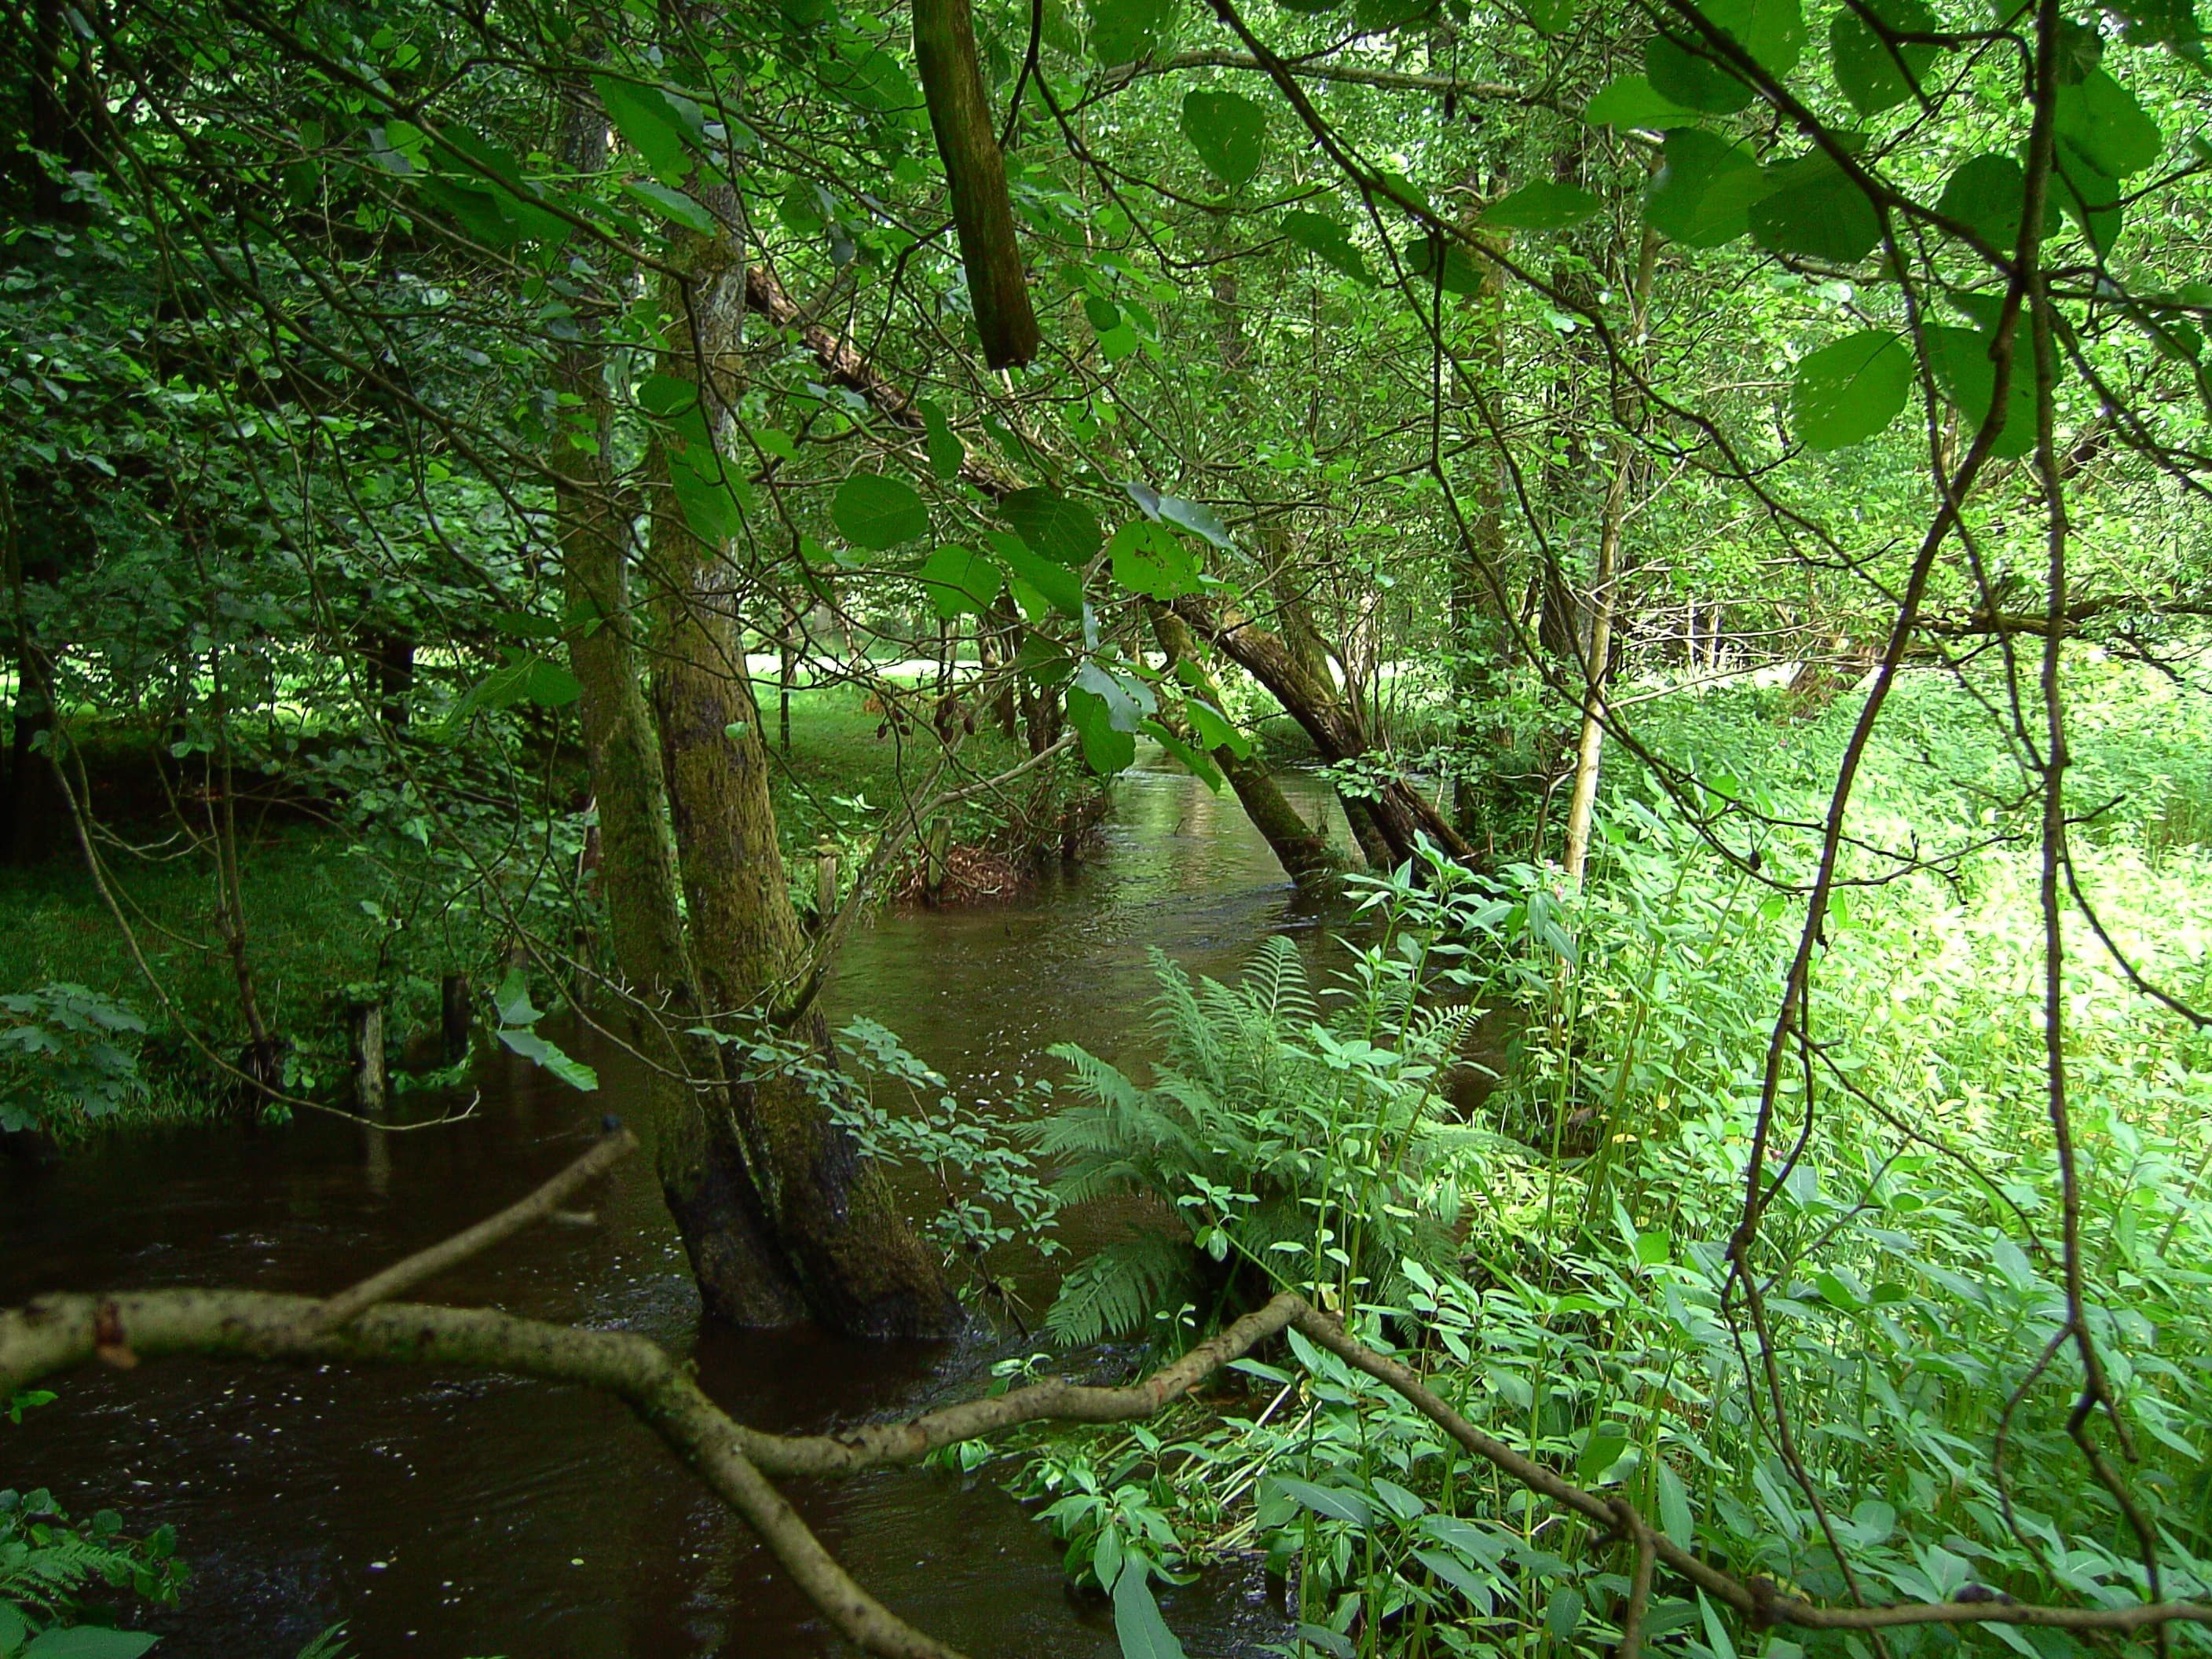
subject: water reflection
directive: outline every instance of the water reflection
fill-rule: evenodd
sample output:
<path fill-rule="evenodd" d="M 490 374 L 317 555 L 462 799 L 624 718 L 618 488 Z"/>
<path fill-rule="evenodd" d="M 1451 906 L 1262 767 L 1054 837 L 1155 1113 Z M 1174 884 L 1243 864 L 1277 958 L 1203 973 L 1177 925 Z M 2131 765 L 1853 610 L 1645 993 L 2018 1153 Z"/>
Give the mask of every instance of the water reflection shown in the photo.
<path fill-rule="evenodd" d="M 169 1659 L 290 1654 L 331 1621 L 347 1620 L 357 1653 L 608 1659 L 827 1655 L 848 1650 L 776 1574 L 764 1553 L 613 1401 L 580 1391 L 493 1377 L 340 1369 L 252 1370 L 174 1361 L 65 1379 L 61 1402 L 0 1433 L 0 1486 L 48 1486 L 76 1513 L 114 1506 L 138 1529 L 173 1522 L 194 1573 L 182 1612 L 156 1619 Z M 603 1093 L 583 1097 L 505 1054 L 485 1064 L 480 1115 L 434 1133 L 381 1134 L 316 1121 L 271 1136 L 204 1135 L 122 1146 L 42 1172 L 0 1168 L 0 1303 L 64 1286 L 223 1283 L 325 1292 L 507 1200 L 566 1162 L 629 1090 L 620 1059 L 602 1054 Z M 1179 773 L 1149 769 L 1124 777 L 1098 858 L 1006 908 L 885 916 L 855 937 L 835 987 L 836 1012 L 878 1017 L 964 1089 L 988 1096 L 1069 1036 L 1116 1060 L 1140 1055 L 1152 946 L 1206 974 L 1231 974 L 1269 931 L 1313 925 L 1237 806 Z M 633 1164 L 596 1198 L 599 1227 L 540 1229 L 447 1276 L 438 1298 L 642 1333 L 695 1354 L 702 1385 L 732 1413 L 768 1428 L 803 1429 L 910 1406 L 972 1374 L 977 1355 L 939 1346 L 891 1350 L 812 1334 L 696 1333 L 696 1304 L 649 1171 Z M 1106 1659 L 1116 1650 L 1108 1614 L 1070 1602 L 1050 1539 L 991 1483 L 894 1471 L 791 1492 L 828 1545 L 892 1608 L 972 1655 Z M 1165 1601 L 1194 1655 L 1249 1652 L 1279 1632 L 1256 1582 L 1221 1573 Z"/>

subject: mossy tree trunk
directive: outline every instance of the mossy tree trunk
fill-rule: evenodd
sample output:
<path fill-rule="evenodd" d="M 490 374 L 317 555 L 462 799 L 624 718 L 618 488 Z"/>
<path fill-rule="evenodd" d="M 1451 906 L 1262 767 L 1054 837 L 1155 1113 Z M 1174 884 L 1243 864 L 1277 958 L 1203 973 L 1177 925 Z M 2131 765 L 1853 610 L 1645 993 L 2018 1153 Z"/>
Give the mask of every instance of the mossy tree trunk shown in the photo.
<path fill-rule="evenodd" d="M 568 638 L 571 667 L 582 688 L 578 705 L 599 823 L 599 879 L 609 917 L 611 950 L 627 994 L 620 1024 L 643 1061 L 645 1103 L 660 1181 L 710 1315 L 749 1326 L 790 1322 L 804 1310 L 795 1283 L 769 1238 L 766 1214 L 724 1097 L 702 1094 L 692 1079 L 717 1076 L 720 1057 L 684 1032 L 697 1021 L 696 984 L 684 933 L 660 750 L 643 690 L 639 642 L 628 581 L 627 532 L 611 465 L 605 358 L 586 318 L 580 338 L 556 357 L 554 381 L 563 402 L 550 459 L 556 481 L 556 527 L 572 626 Z M 579 173 L 604 166 L 608 141 L 605 114 L 580 94 L 563 119 L 562 158 Z"/>
<path fill-rule="evenodd" d="M 810 1005 L 811 947 L 790 896 L 770 788 L 769 755 L 735 616 L 734 573 L 721 550 L 698 536 L 671 487 L 671 428 L 656 426 L 648 447 L 649 560 L 657 617 L 653 681 L 699 988 L 711 1019 L 765 1018 L 789 1027 L 819 1075 L 836 1079 L 836 1054 L 825 1019 Z M 782 1255 L 815 1318 L 841 1331 L 878 1336 L 932 1336 L 954 1330 L 963 1317 L 935 1255 L 901 1214 L 890 1186 L 807 1079 L 775 1071 L 732 1080 L 732 1108 Z M 693 385 L 713 452 L 734 390 L 747 276 L 733 240 L 684 235 L 678 260 L 685 276 L 663 288 L 672 348 L 661 354 L 660 374 Z M 719 462 L 685 455 L 684 466 Z"/>

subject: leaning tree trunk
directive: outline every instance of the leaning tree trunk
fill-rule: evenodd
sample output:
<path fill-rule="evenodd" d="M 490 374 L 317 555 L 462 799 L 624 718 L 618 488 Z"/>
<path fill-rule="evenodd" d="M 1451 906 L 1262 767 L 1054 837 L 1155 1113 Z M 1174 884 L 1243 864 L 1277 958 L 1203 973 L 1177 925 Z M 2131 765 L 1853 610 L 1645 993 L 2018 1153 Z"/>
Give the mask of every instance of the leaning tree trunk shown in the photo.
<path fill-rule="evenodd" d="M 746 274 L 730 240 L 684 236 L 681 260 L 686 276 L 663 290 L 678 348 L 662 354 L 660 373 L 694 387 L 690 441 L 677 424 L 656 425 L 648 444 L 650 562 L 659 611 L 654 680 L 694 952 L 707 1008 L 717 1022 L 741 1015 L 789 1026 L 817 1075 L 836 1090 L 836 1055 L 825 1018 L 808 1001 L 810 945 L 790 897 L 769 786 L 769 755 L 733 615 L 729 566 L 695 531 L 670 483 L 674 467 L 711 486 L 720 480 L 718 442 L 739 341 Z M 734 1109 L 782 1252 L 815 1318 L 839 1330 L 881 1337 L 946 1334 L 963 1317 L 936 1257 L 901 1215 L 890 1188 L 807 1079 L 781 1067 L 735 1083 Z"/>
<path fill-rule="evenodd" d="M 1346 862 L 1319 830 L 1309 824 L 1284 795 L 1270 769 L 1252 748 L 1241 757 L 1226 745 L 1211 750 L 1211 758 L 1230 782 L 1250 821 L 1267 842 L 1288 875 L 1302 891 L 1327 890 L 1343 872 Z M 1194 689 L 1218 709 L 1223 706 L 1220 694 L 1200 663 L 1188 623 L 1166 605 L 1153 600 L 1146 606 L 1170 673 L 1182 665 L 1195 678 Z"/>
<path fill-rule="evenodd" d="M 610 461 L 604 352 L 586 328 L 585 339 L 562 350 L 554 368 L 556 390 L 572 400 L 553 447 L 556 532 L 569 611 L 597 623 L 569 635 L 570 665 L 581 686 L 579 709 L 599 817 L 600 880 L 609 917 L 611 950 L 628 994 L 622 1024 L 646 1066 L 644 1089 L 659 1178 L 709 1314 L 744 1326 L 790 1322 L 805 1305 L 769 1236 L 765 1212 L 726 1107 L 711 1111 L 690 1079 L 717 1076 L 720 1058 L 684 1032 L 696 1023 L 696 980 L 685 946 L 661 757 L 643 689 L 626 568 L 626 537 Z M 580 94 L 566 118 L 562 158 L 579 173 L 603 166 L 608 134 L 605 116 Z"/>

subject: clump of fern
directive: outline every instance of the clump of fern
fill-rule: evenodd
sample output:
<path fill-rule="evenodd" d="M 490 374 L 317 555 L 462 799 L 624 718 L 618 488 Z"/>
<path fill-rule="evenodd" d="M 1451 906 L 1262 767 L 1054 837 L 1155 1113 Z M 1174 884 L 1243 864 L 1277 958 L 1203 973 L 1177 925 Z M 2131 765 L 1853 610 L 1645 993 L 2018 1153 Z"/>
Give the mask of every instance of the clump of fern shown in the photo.
<path fill-rule="evenodd" d="M 42 1489 L 26 1493 L 0 1490 L 0 1652 L 12 1651 L 16 1643 L 45 1627 L 73 1626 L 85 1609 L 80 1594 L 96 1584 L 131 1590 L 149 1601 L 173 1606 L 187 1571 L 174 1556 L 175 1533 L 166 1525 L 144 1540 L 124 1536 L 121 1520 L 111 1510 L 101 1510 L 82 1528 L 72 1527 L 49 1492 Z"/>
<path fill-rule="evenodd" d="M 1071 1273 L 1045 1322 L 1049 1334 L 1071 1345 L 1133 1332 L 1188 1304 L 1208 1323 L 1233 1317 L 1280 1288 L 1294 1286 L 1335 1297 L 1393 1291 L 1403 1261 L 1437 1266 L 1452 1254 L 1457 1190 L 1441 1165 L 1435 1079 L 1450 1061 L 1471 1012 L 1422 1010 L 1408 985 L 1354 975 L 1327 1017 L 1291 941 L 1271 939 L 1238 983 L 1194 979 L 1155 951 L 1153 1021 L 1164 1053 L 1149 1089 L 1076 1044 L 1051 1050 L 1071 1068 L 1062 1107 L 1033 1130 L 1041 1151 L 1060 1170 L 1054 1190 L 1064 1206 L 1130 1198 L 1158 1214 Z"/>

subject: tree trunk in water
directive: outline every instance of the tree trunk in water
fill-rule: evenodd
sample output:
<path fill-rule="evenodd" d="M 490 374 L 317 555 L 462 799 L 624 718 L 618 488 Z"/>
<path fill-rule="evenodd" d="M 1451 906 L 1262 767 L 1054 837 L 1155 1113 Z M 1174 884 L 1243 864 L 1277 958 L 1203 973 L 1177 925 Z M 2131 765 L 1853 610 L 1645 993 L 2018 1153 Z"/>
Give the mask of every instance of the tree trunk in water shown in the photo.
<path fill-rule="evenodd" d="M 1317 681 L 1302 669 L 1294 653 L 1278 636 L 1241 617 L 1218 618 L 1197 598 L 1176 600 L 1174 611 L 1198 634 L 1258 678 L 1308 733 L 1326 761 L 1356 760 L 1369 752 L 1364 725 L 1342 699 L 1332 677 Z M 1368 817 L 1383 857 L 1370 862 L 1400 863 L 1415 855 L 1417 837 L 1424 834 L 1449 857 L 1472 862 L 1472 849 L 1428 800 L 1402 779 L 1393 776 L 1376 799 L 1357 801 Z"/>
<path fill-rule="evenodd" d="M 1210 750 L 1211 758 L 1228 780 L 1252 823 L 1267 842 L 1285 871 L 1302 890 L 1320 890 L 1328 888 L 1343 871 L 1346 861 L 1328 845 L 1325 836 L 1308 823 L 1285 798 L 1267 765 L 1254 750 L 1242 758 L 1224 745 Z M 1152 600 L 1146 605 L 1171 676 L 1179 665 L 1187 665 L 1197 682 L 1194 688 L 1218 710 L 1223 707 L 1219 691 L 1198 660 L 1195 642 L 1185 621 L 1164 604 Z"/>
<path fill-rule="evenodd" d="M 798 1005 L 811 952 L 788 889 L 769 787 L 769 757 L 756 699 L 739 650 L 724 559 L 694 532 L 669 484 L 673 466 L 718 477 L 715 434 L 728 402 L 721 379 L 735 359 L 744 311 L 745 274 L 735 247 L 725 240 L 684 237 L 684 280 L 664 291 L 676 338 L 691 348 L 663 354 L 661 374 L 696 387 L 702 419 L 689 435 L 708 453 L 678 452 L 672 427 L 656 425 L 647 445 L 651 567 L 659 609 L 654 681 L 700 988 L 712 1019 L 743 1013 L 789 1024 L 817 1072 L 836 1079 L 836 1049 L 820 1012 Z M 805 1078 L 781 1070 L 734 1082 L 732 1099 L 749 1158 L 783 1254 L 815 1318 L 838 1330 L 873 1336 L 936 1336 L 957 1329 L 964 1317 L 934 1255 L 899 1212 L 889 1184 Z"/>
<path fill-rule="evenodd" d="M 629 994 L 625 1033 L 646 1064 L 645 1092 L 660 1182 L 710 1316 L 745 1325 L 787 1324 L 802 1315 L 804 1303 L 769 1239 L 765 1212 L 726 1106 L 710 1112 L 690 1079 L 716 1075 L 720 1057 L 683 1033 L 696 1021 L 696 984 L 684 938 L 673 849 L 667 833 L 665 776 L 642 686 L 627 582 L 624 529 L 617 504 L 607 441 L 609 421 L 603 351 L 587 338 L 562 350 L 555 365 L 556 390 L 575 398 L 555 440 L 556 526 L 569 610 L 599 624 L 569 635 L 570 665 L 582 688 L 578 703 L 592 782 L 599 805 L 599 874 L 611 926 L 612 953 Z M 604 166 L 608 135 L 605 116 L 580 94 L 565 117 L 562 159 L 579 173 Z"/>

